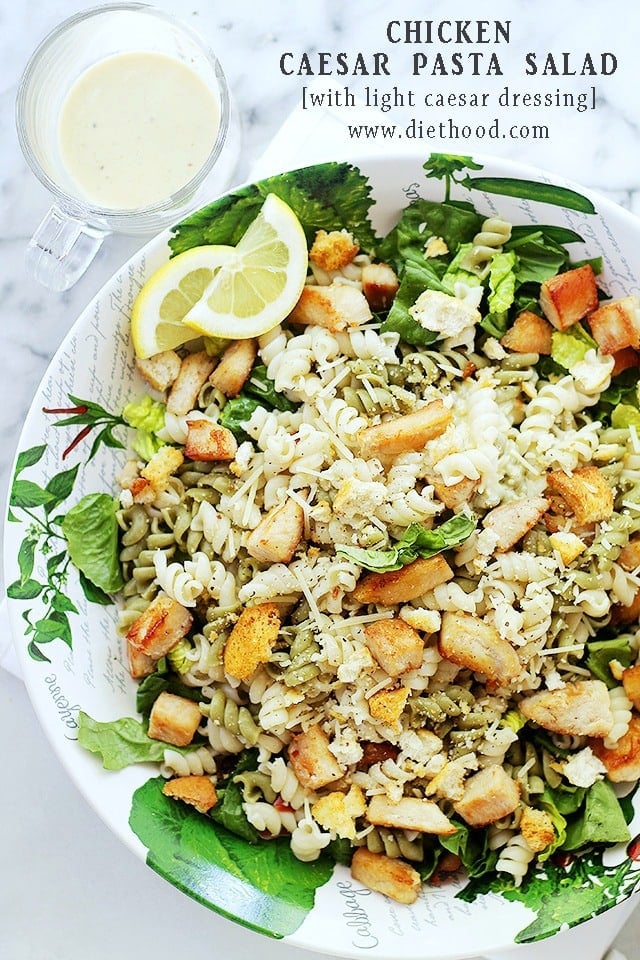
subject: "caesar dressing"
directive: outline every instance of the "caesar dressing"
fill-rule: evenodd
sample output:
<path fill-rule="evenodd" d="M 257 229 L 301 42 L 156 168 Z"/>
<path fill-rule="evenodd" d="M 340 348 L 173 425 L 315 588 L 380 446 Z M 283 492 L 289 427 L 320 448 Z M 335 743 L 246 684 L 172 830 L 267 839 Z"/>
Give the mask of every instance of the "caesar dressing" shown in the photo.
<path fill-rule="evenodd" d="M 83 199 L 109 209 L 136 209 L 166 199 L 190 181 L 204 165 L 215 143 L 220 121 L 220 110 L 217 98 L 197 73 L 181 61 L 163 54 L 140 52 L 110 56 L 91 67 L 78 78 L 63 103 L 58 128 L 60 155 L 67 172 Z"/>

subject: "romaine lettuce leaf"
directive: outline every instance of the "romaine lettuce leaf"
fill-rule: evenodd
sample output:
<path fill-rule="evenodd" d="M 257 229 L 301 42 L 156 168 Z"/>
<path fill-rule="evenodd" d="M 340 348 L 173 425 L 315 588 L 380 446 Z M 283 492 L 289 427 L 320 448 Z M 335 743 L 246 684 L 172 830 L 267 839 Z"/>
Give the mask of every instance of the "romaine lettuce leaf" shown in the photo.
<path fill-rule="evenodd" d="M 610 662 L 617 659 L 625 668 L 631 665 L 633 658 L 629 636 L 619 635 L 607 640 L 597 640 L 587 643 L 586 648 L 587 653 L 586 666 L 594 677 L 604 682 L 610 689 L 618 685 L 618 681 L 613 678 L 610 668 Z"/>
<path fill-rule="evenodd" d="M 78 743 L 87 750 L 98 755 L 102 761 L 103 767 L 108 770 L 119 770 L 136 763 L 151 762 L 162 762 L 165 749 L 170 748 L 184 755 L 196 748 L 192 747 L 180 748 L 148 737 L 147 730 L 148 725 L 134 718 L 121 718 L 113 721 L 101 722 L 95 720 L 83 711 L 78 712 Z"/>
<path fill-rule="evenodd" d="M 636 407 L 629 404 L 620 404 L 614 408 L 611 414 L 611 426 L 617 429 L 633 427 L 636 431 L 640 432 L 640 410 Z"/>
<path fill-rule="evenodd" d="M 487 301 L 489 312 L 481 319 L 481 325 L 490 335 L 501 338 L 507 330 L 509 310 L 514 302 L 516 283 L 517 255 L 512 252 L 503 252 L 495 255 L 492 260 L 489 276 L 489 293 Z"/>
<path fill-rule="evenodd" d="M 553 331 L 552 336 L 551 356 L 554 361 L 566 370 L 571 370 L 575 364 L 583 360 L 589 350 L 597 350 L 597 344 L 580 324 L 576 323 L 565 331 Z"/>
<path fill-rule="evenodd" d="M 137 430 L 137 434 L 132 444 L 133 449 L 143 460 L 148 461 L 167 442 L 160 439 L 157 435 L 163 428 L 165 424 L 165 404 L 155 400 L 149 395 L 144 395 L 140 398 L 126 405 L 123 410 L 122 415 L 127 424 Z"/>

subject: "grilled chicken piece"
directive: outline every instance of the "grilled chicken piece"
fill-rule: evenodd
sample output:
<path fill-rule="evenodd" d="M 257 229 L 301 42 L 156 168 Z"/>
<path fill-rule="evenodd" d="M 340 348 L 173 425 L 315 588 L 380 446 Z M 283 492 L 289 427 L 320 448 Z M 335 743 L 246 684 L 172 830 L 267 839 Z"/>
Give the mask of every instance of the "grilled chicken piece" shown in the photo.
<path fill-rule="evenodd" d="M 334 283 L 327 286 L 305 286 L 299 299 L 289 317 L 289 322 L 293 324 L 322 326 L 334 333 L 357 327 L 371 320 L 372 316 L 369 304 L 361 291 L 352 285 L 341 283 Z"/>
<path fill-rule="evenodd" d="M 361 449 L 368 458 L 390 459 L 406 452 L 422 450 L 427 442 L 441 435 L 452 420 L 452 413 L 441 400 L 435 400 L 411 413 L 385 421 L 362 430 L 358 436 Z"/>
<path fill-rule="evenodd" d="M 419 633 L 402 619 L 395 618 L 383 619 L 367 624 L 364 628 L 367 644 L 376 660 L 389 676 L 396 677 L 410 670 L 418 668 L 421 663 L 424 650 L 424 642 Z"/>
<path fill-rule="evenodd" d="M 189 631 L 193 622 L 193 618 L 190 612 L 178 602 L 164 594 L 159 594 L 133 623 L 127 632 L 126 639 L 135 650 L 154 660 L 158 660 L 171 650 Z"/>
<path fill-rule="evenodd" d="M 302 506 L 291 497 L 272 508 L 261 520 L 247 538 L 246 547 L 250 555 L 259 560 L 268 563 L 290 563 L 302 537 L 304 528 L 304 512 Z"/>
<path fill-rule="evenodd" d="M 319 725 L 314 725 L 304 732 L 294 737 L 288 749 L 289 760 L 300 783 L 307 789 L 316 790 L 340 779 L 343 775 L 343 771 L 329 748 L 329 741 L 327 736 Z"/>
<path fill-rule="evenodd" d="M 543 497 L 531 497 L 502 504 L 488 512 L 483 519 L 483 527 L 493 532 L 498 539 L 496 545 L 496 552 L 504 552 L 508 550 L 533 528 L 548 508 L 549 504 L 548 500 Z"/>
<path fill-rule="evenodd" d="M 399 287 L 399 280 L 393 269 L 387 263 L 376 263 L 374 264 L 367 264 L 363 267 L 361 280 L 363 293 L 374 313 L 379 313 L 388 311 L 394 299 Z"/>
<path fill-rule="evenodd" d="M 600 680 L 573 681 L 556 690 L 534 693 L 520 701 L 519 708 L 523 715 L 545 729 L 555 733 L 571 735 L 598 737 L 607 737 L 613 725 L 613 719 L 607 686 Z"/>
<path fill-rule="evenodd" d="M 454 803 L 454 809 L 471 827 L 484 827 L 511 814 L 518 806 L 520 799 L 520 791 L 516 782 L 500 766 L 489 766 L 474 774 L 467 780 L 462 799 Z"/>
<path fill-rule="evenodd" d="M 400 903 L 411 904 L 416 901 L 422 885 L 420 875 L 416 870 L 403 860 L 389 858 L 385 855 L 371 852 L 365 847 L 360 847 L 354 853 L 351 864 L 351 874 L 354 879 L 368 888 L 381 893 Z"/>
<path fill-rule="evenodd" d="M 547 319 L 559 330 L 564 330 L 584 318 L 598 307 L 598 291 L 592 265 L 586 265 L 561 273 L 544 281 L 541 286 L 540 304 Z"/>
<path fill-rule="evenodd" d="M 396 571 L 381 573 L 369 573 L 360 580 L 352 594 L 354 599 L 362 603 L 374 603 L 382 605 L 393 605 L 417 598 L 452 578 L 454 574 L 449 565 L 441 554 L 425 559 L 418 559 Z"/>
<path fill-rule="evenodd" d="M 209 356 L 204 350 L 199 352 L 189 354 L 182 359 L 179 373 L 173 385 L 167 401 L 167 412 L 180 416 L 184 416 L 192 410 L 196 404 L 199 392 L 213 371 L 217 361 Z"/>
<path fill-rule="evenodd" d="M 204 462 L 229 461 L 233 460 L 238 448 L 237 442 L 232 432 L 226 428 L 206 419 L 187 420 L 188 432 L 185 447 L 185 456 L 191 460 Z"/>
<path fill-rule="evenodd" d="M 608 779 L 613 782 L 631 782 L 640 779 L 640 715 L 634 712 L 627 731 L 610 749 L 605 747 L 602 739 L 591 740 L 589 744 L 593 752 L 600 760 L 606 768 Z"/>
<path fill-rule="evenodd" d="M 507 640 L 501 636 L 492 625 L 468 613 L 448 611 L 443 614 L 438 646 L 441 654 L 444 658 L 458 665 L 483 674 L 500 684 L 506 683 L 518 676 L 521 671 L 521 663 L 515 650 Z"/>
<path fill-rule="evenodd" d="M 210 382 L 228 398 L 237 397 L 250 376 L 257 354 L 258 346 L 256 338 L 247 339 L 234 341 L 227 347 L 217 365 L 209 377 Z"/>
<path fill-rule="evenodd" d="M 179 747 L 186 746 L 191 743 L 202 718 L 198 703 L 186 698 L 163 691 L 157 698 L 151 710 L 149 718 L 148 736 L 153 739 L 166 742 Z"/>
<path fill-rule="evenodd" d="M 397 802 L 393 802 L 383 795 L 375 795 L 370 800 L 366 814 L 366 819 L 373 824 L 394 829 L 403 829 L 444 836 L 452 836 L 457 829 L 434 801 L 415 797 L 403 797 Z"/>

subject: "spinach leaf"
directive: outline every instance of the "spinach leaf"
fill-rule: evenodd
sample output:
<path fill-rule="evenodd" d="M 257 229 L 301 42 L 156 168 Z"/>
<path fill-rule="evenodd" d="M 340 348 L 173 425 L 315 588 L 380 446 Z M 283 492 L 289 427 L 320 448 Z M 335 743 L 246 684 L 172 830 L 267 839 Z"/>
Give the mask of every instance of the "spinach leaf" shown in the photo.
<path fill-rule="evenodd" d="M 62 518 L 61 527 L 67 540 L 69 556 L 74 564 L 89 581 L 106 593 L 115 593 L 124 586 L 118 555 L 118 526 L 116 515 L 119 505 L 117 500 L 108 494 L 96 493 L 84 497 Z"/>
<path fill-rule="evenodd" d="M 292 412 L 300 405 L 289 400 L 286 396 L 275 389 L 275 382 L 268 377 L 266 365 L 258 364 L 253 369 L 249 378 L 242 390 L 241 396 L 254 398 L 259 401 L 261 406 L 266 408 Z"/>
<path fill-rule="evenodd" d="M 456 833 L 450 836 L 441 836 L 438 840 L 444 849 L 459 856 L 470 877 L 480 877 L 493 869 L 498 857 L 497 851 L 492 851 L 488 845 L 488 830 L 474 830 L 462 821 L 453 818 L 452 822 L 456 827 Z"/>
<path fill-rule="evenodd" d="M 449 292 L 443 285 L 431 261 L 423 260 L 422 262 L 412 261 L 407 263 L 400 285 L 388 314 L 381 324 L 381 332 L 391 331 L 397 333 L 402 341 L 413 346 L 423 347 L 432 344 L 439 338 L 439 334 L 422 326 L 409 312 L 409 308 L 413 306 L 421 293 L 428 289 L 438 290 L 445 293 Z"/>
<path fill-rule="evenodd" d="M 625 842 L 630 839 L 630 834 L 619 802 L 609 782 L 604 780 L 595 782 L 587 791 L 583 811 L 578 818 L 568 823 L 566 840 L 562 848 L 569 851 L 580 849 L 591 843 L 612 843 Z"/>
<path fill-rule="evenodd" d="M 586 664 L 592 675 L 606 684 L 609 690 L 618 685 L 610 670 L 610 662 L 615 659 L 619 661 L 625 669 L 631 665 L 633 658 L 629 636 L 620 635 L 611 639 L 597 640 L 587 643 L 586 647 L 587 653 Z"/>
<path fill-rule="evenodd" d="M 467 515 L 461 514 L 449 519 L 436 528 L 429 530 L 418 523 L 412 523 L 405 531 L 401 539 L 388 549 L 383 550 L 369 549 L 340 545 L 336 547 L 336 552 L 366 569 L 376 572 L 387 572 L 397 570 L 419 558 L 428 558 L 445 550 L 460 545 L 468 538 L 475 528 L 475 521 Z"/>
<path fill-rule="evenodd" d="M 251 439 L 244 429 L 244 425 L 248 422 L 255 410 L 263 405 L 253 397 L 239 395 L 239 396 L 228 401 L 222 409 L 219 420 L 220 424 L 228 429 L 233 433 L 237 440 L 241 443 Z"/>
<path fill-rule="evenodd" d="M 209 815 L 213 820 L 223 826 L 232 833 L 253 844 L 259 842 L 260 836 L 258 832 L 249 822 L 242 807 L 243 800 L 242 789 L 234 780 L 235 775 L 246 770 L 255 770 L 257 766 L 257 752 L 253 751 L 246 751 L 242 754 L 231 775 L 224 780 L 218 782 L 216 788 L 218 799 L 216 805 L 210 810 Z"/>

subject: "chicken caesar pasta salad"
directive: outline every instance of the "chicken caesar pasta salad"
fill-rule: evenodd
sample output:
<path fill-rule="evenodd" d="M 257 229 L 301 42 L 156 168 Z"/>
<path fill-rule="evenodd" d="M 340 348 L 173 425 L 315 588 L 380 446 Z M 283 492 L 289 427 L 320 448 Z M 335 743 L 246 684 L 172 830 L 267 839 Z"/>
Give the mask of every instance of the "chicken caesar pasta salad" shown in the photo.
<path fill-rule="evenodd" d="M 640 312 L 636 297 L 611 300 L 598 282 L 599 260 L 573 261 L 556 227 L 513 226 L 498 216 L 484 218 L 470 205 L 416 200 L 372 253 L 347 229 L 317 230 L 309 248 L 302 291 L 284 320 L 258 336 L 234 339 L 205 336 L 136 360 L 147 391 L 124 410 L 124 418 L 136 430 L 118 501 L 121 627 L 142 718 L 100 723 L 81 713 L 80 744 L 100 753 L 105 736 L 127 764 L 132 724 L 137 724 L 137 760 L 159 760 L 165 795 L 258 846 L 284 837 L 302 862 L 328 857 L 348 866 L 355 880 L 402 903 L 413 903 L 424 884 L 464 868 L 473 876 L 501 873 L 518 886 L 532 866 L 586 847 L 629 840 L 623 801 L 640 775 L 640 413 L 638 407 Z"/>

